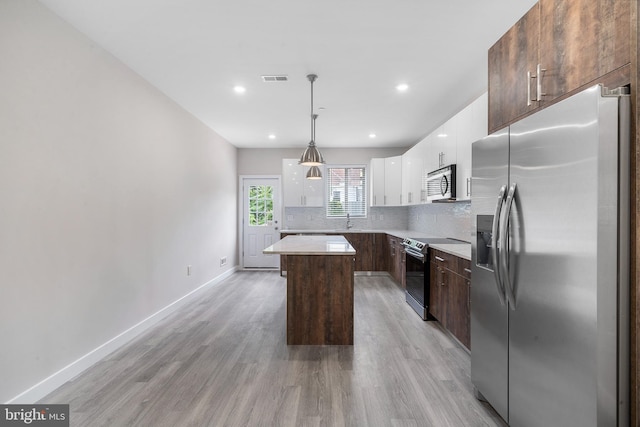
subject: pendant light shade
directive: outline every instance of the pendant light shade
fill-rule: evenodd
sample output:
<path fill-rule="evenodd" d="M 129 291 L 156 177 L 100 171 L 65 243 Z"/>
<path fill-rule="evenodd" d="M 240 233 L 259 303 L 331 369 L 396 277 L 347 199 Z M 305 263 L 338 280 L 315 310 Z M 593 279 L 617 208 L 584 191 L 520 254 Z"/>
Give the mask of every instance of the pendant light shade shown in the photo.
<path fill-rule="evenodd" d="M 325 163 L 324 159 L 315 144 L 315 121 L 317 117 L 313 110 L 313 82 L 317 79 L 317 75 L 313 74 L 309 74 L 307 77 L 311 84 L 311 139 L 308 146 L 303 153 L 300 159 L 299 164 L 307 166 L 319 166 Z M 313 179 L 320 179 L 321 177 L 320 170 L 318 169 L 319 178 L 311 178 L 308 173 L 306 178 Z"/>
<path fill-rule="evenodd" d="M 306 179 L 317 180 L 322 179 L 322 174 L 320 168 L 317 166 L 311 166 L 309 170 L 306 175 Z"/>
<path fill-rule="evenodd" d="M 301 165 L 310 166 L 314 166 L 316 167 L 325 163 L 325 162 L 321 154 L 318 150 L 313 141 L 311 141 L 308 146 L 303 153 L 299 162 Z"/>

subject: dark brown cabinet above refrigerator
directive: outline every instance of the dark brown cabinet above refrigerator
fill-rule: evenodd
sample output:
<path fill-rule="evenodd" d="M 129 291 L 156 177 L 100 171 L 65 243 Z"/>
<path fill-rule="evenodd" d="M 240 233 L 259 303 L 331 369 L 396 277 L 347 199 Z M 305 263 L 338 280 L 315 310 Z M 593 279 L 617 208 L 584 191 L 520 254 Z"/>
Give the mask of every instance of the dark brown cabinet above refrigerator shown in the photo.
<path fill-rule="evenodd" d="M 631 24 L 629 0 L 541 0 L 531 9 L 489 49 L 489 115 L 488 132 L 492 133 L 527 115 L 596 83 L 600 83 L 612 88 L 628 84 L 630 80 L 630 32 Z"/>

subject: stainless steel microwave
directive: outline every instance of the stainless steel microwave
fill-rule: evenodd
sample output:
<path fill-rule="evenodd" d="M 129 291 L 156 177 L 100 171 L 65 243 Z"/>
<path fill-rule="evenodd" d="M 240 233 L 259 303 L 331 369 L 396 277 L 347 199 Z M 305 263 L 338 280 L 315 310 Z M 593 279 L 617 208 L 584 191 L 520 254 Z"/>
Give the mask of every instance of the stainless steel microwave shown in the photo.
<path fill-rule="evenodd" d="M 427 201 L 451 201 L 456 199 L 456 165 L 452 164 L 428 173 L 426 181 L 427 195 Z"/>

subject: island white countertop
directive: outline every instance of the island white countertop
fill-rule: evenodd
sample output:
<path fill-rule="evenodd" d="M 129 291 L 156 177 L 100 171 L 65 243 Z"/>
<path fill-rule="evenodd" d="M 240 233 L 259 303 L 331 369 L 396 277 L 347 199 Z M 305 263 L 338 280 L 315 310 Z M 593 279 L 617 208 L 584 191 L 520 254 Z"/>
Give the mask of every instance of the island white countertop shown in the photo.
<path fill-rule="evenodd" d="M 263 250 L 264 254 L 302 255 L 355 255 L 356 251 L 347 240 L 344 236 L 338 235 L 289 235 Z"/>

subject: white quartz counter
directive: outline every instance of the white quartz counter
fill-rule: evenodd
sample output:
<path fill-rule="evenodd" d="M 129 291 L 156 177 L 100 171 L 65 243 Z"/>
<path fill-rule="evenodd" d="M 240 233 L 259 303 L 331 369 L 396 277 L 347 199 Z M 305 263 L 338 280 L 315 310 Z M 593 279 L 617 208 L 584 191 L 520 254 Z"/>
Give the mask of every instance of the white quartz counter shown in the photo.
<path fill-rule="evenodd" d="M 457 256 L 464 259 L 471 260 L 471 244 L 465 243 L 460 244 L 430 244 L 429 247 L 438 250 Z"/>
<path fill-rule="evenodd" d="M 322 233 L 331 234 L 358 233 L 379 233 L 386 234 L 400 238 L 423 238 L 440 237 L 435 235 L 415 231 L 407 230 L 374 229 L 355 229 L 283 229 L 279 231 L 284 234 L 290 233 L 291 234 L 324 234 Z"/>
<path fill-rule="evenodd" d="M 263 250 L 264 254 L 302 255 L 355 255 L 356 251 L 342 235 L 289 235 Z"/>

